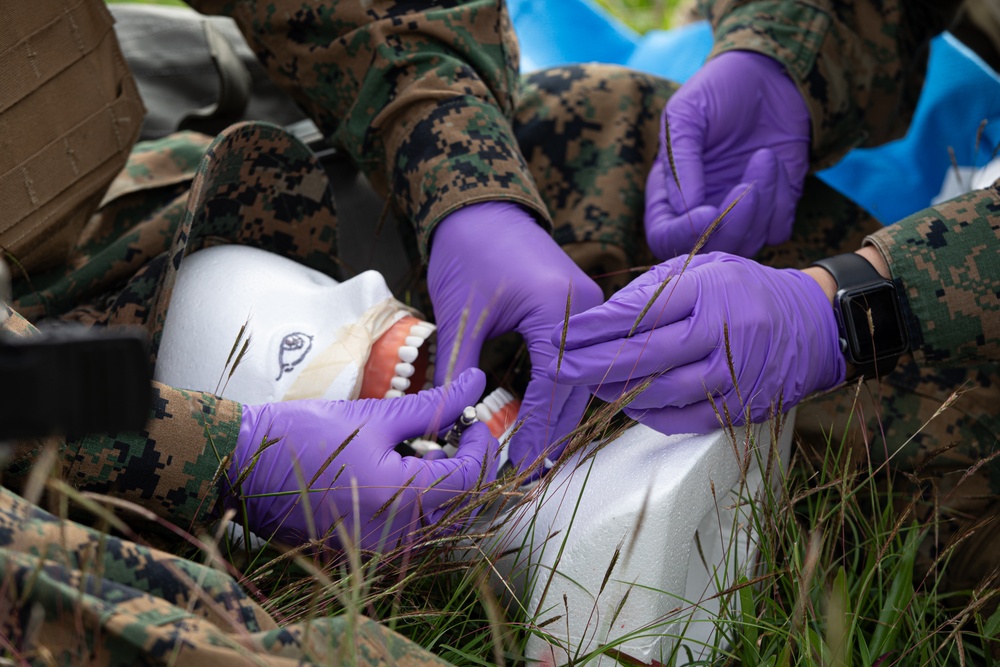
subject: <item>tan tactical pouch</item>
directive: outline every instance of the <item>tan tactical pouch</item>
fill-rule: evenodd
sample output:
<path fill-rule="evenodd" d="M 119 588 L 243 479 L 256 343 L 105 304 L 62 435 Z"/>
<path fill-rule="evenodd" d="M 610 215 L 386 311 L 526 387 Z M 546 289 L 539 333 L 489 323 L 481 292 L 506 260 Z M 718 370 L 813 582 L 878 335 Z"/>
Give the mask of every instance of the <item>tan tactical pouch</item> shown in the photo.
<path fill-rule="evenodd" d="M 96 208 L 109 184 L 122 167 L 138 135 L 145 111 L 113 30 L 113 19 L 102 0 L 1 0 L 0 5 L 0 249 L 12 255 L 15 276 L 21 267 L 30 273 L 63 262 L 91 212 Z"/>

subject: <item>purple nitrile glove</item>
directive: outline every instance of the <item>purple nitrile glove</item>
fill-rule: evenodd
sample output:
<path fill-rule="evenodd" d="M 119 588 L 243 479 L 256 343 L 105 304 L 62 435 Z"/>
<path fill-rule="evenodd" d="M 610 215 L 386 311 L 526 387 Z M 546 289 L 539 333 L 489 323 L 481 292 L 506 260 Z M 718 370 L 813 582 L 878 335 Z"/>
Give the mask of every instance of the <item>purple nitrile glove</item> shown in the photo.
<path fill-rule="evenodd" d="M 440 221 L 432 239 L 428 271 L 428 285 L 438 328 L 435 382 L 442 385 L 448 376 L 477 365 L 485 340 L 515 330 L 527 344 L 531 365 L 531 377 L 517 418 L 522 424 L 509 445 L 509 460 L 522 471 L 548 457 L 555 460 L 562 448 L 551 446 L 577 426 L 590 396 L 585 389 L 552 383 L 545 371 L 559 349 L 550 342 L 550 330 L 565 320 L 567 294 L 571 293 L 571 313 L 582 312 L 604 300 L 600 288 L 584 274 L 527 211 L 514 203 L 488 202 L 466 206 Z M 451 361 L 464 319 L 464 329 L 453 368 Z"/>
<path fill-rule="evenodd" d="M 802 271 L 773 269 L 734 255 L 711 253 L 695 256 L 681 274 L 685 258 L 675 258 L 652 268 L 599 307 L 570 318 L 558 381 L 587 386 L 599 397 L 610 402 L 649 379 L 651 383 L 624 410 L 629 416 L 663 433 L 704 433 L 727 425 L 726 412 L 734 425 L 766 420 L 778 404 L 784 412 L 812 393 L 844 382 L 846 364 L 839 346 L 838 329 L 829 299 L 817 281 Z M 630 330 L 666 278 L 671 277 L 630 337 Z M 727 360 L 726 327 L 733 369 Z M 563 334 L 558 330 L 551 335 L 555 341 Z"/>
<path fill-rule="evenodd" d="M 765 55 L 743 51 L 729 51 L 710 60 L 669 99 L 662 117 L 659 151 L 647 180 L 645 226 L 647 239 L 652 252 L 662 260 L 688 254 L 717 217 L 742 194 L 742 198 L 721 222 L 704 245 L 704 251 L 720 250 L 751 257 L 766 244 L 775 245 L 790 239 L 794 214 L 809 164 L 810 116 L 803 97 L 780 63 Z M 669 127 L 672 158 L 680 185 L 679 191 L 667 152 L 666 132 Z"/>
<path fill-rule="evenodd" d="M 301 400 L 244 407 L 240 432 L 228 480 L 222 480 L 225 507 L 236 508 L 245 501 L 250 530 L 262 538 L 295 544 L 318 536 L 332 546 L 345 546 L 334 526 L 340 519 L 350 541 L 366 550 L 390 550 L 421 526 L 436 523 L 449 509 L 452 500 L 496 479 L 499 444 L 484 424 L 475 423 L 463 432 L 456 457 L 439 461 L 400 456 L 393 448 L 407 438 L 423 437 L 453 423 L 467 405 L 476 405 L 485 387 L 485 375 L 476 369 L 463 373 L 448 387 L 431 389 L 398 398 L 332 401 Z M 234 492 L 227 491 L 248 468 L 245 478 Z M 264 442 L 275 442 L 263 448 L 256 463 L 254 458 Z"/>

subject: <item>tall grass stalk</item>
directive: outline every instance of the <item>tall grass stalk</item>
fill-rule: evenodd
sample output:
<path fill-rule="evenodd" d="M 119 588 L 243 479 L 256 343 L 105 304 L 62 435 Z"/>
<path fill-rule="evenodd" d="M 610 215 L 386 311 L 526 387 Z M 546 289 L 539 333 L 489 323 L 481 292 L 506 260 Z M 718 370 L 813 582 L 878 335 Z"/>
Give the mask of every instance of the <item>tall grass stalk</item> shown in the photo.
<path fill-rule="evenodd" d="M 763 460 L 753 442 L 735 442 L 733 451 L 777 480 L 752 497 L 747 487 L 718 493 L 719 517 L 732 516 L 729 535 L 757 535 L 758 558 L 743 570 L 726 567 L 716 573 L 716 590 L 705 593 L 719 602 L 716 638 L 711 647 L 676 646 L 673 653 L 662 657 L 661 664 L 854 666 L 992 664 L 985 640 L 998 636 L 1000 616 L 985 613 L 997 592 L 987 587 L 973 593 L 969 603 L 953 608 L 939 582 L 950 566 L 946 553 L 929 572 L 916 570 L 918 548 L 935 526 L 915 520 L 914 500 L 901 496 L 883 469 L 856 455 L 848 443 L 828 440 L 808 450 L 824 453 L 813 457 L 800 447 L 787 469 L 774 457 Z M 524 583 L 500 580 L 496 562 L 528 547 L 529 538 L 515 544 L 498 537 L 505 530 L 502 522 L 487 533 L 457 533 L 426 527 L 423 549 L 401 548 L 383 555 L 321 550 L 277 559 L 260 556 L 245 569 L 245 579 L 264 593 L 264 607 L 290 621 L 338 613 L 363 613 L 385 623 L 448 661 L 466 666 L 522 663 L 528 636 L 550 637 L 559 647 L 555 654 L 567 664 L 630 664 L 620 649 L 624 640 L 602 642 L 589 650 L 559 644 L 551 629 L 565 627 L 569 616 L 589 615 L 593 610 L 567 609 L 565 600 L 546 598 L 538 608 L 527 608 L 511 593 Z M 517 476 L 509 476 L 453 510 L 450 520 L 466 522 L 474 511 L 496 511 L 497 506 L 515 507 L 526 498 Z M 598 409 L 571 437 L 570 449 L 602 437 L 610 445 L 626 423 L 613 423 L 614 404 Z M 633 632 L 682 636 L 689 612 L 708 601 L 674 599 L 677 614 Z M 629 545 L 625 539 L 613 553 L 606 555 L 604 585 L 615 580 L 616 561 L 627 558 Z M 561 549 L 570 534 L 546 536 L 549 548 Z M 513 576 L 549 576 L 529 567 Z M 729 516 L 722 509 L 739 508 Z"/>

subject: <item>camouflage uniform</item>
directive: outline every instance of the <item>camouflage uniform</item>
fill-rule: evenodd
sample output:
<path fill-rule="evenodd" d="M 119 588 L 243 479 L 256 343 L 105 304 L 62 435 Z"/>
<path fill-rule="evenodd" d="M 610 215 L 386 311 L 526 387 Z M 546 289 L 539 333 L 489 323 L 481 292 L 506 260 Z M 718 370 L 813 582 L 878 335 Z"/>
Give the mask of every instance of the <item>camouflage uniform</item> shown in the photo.
<path fill-rule="evenodd" d="M 675 85 L 639 73 L 597 65 L 561 68 L 517 79 L 517 48 L 503 3 L 317 2 L 192 2 L 200 10 L 234 15 L 267 70 L 364 170 L 374 185 L 413 226 L 423 255 L 435 223 L 459 206 L 478 201 L 505 199 L 525 205 L 585 269 L 599 276 L 609 291 L 628 281 L 632 267 L 652 262 L 641 231 L 644 180 L 657 150 L 659 113 Z M 335 216 L 318 168 L 284 135 L 256 126 L 226 134 L 210 151 L 215 176 L 194 176 L 209 141 L 187 134 L 140 146 L 63 270 L 22 283 L 17 309 L 31 319 L 56 316 L 100 324 L 138 323 L 148 328 L 154 351 L 176 268 L 187 252 L 211 242 L 249 242 L 315 264 L 335 275 Z M 945 23 L 944 11 L 924 9 L 926 3 L 882 1 L 880 12 L 855 10 L 855 3 L 784 2 L 706 2 L 718 35 L 717 51 L 735 47 L 760 50 L 780 58 L 801 86 L 813 115 L 813 164 L 829 164 L 853 145 L 883 141 L 902 131 L 919 87 L 923 43 Z M 968 364 L 997 361 L 997 305 L 984 300 L 998 280 L 995 188 L 913 217 L 869 237 L 883 250 L 908 299 L 907 314 L 918 357 L 930 368 L 918 376 L 907 363 L 878 389 L 893 398 L 887 404 L 927 409 L 939 394 L 972 372 Z M 155 385 L 156 402 L 145 433 L 94 435 L 78 442 L 58 443 L 65 476 L 74 486 L 132 500 L 181 527 L 194 529 L 214 515 L 218 466 L 236 445 L 241 406 L 214 396 Z M 815 257 L 856 248 L 877 223 L 817 181 L 809 179 L 794 242 L 768 252 L 770 262 L 797 265 Z M 961 431 L 963 458 L 991 448 L 997 431 L 995 366 L 974 374 L 979 384 L 938 421 Z M 20 443 L 18 458 L 9 467 L 4 482 L 17 487 L 41 451 L 41 443 Z M 905 407 L 892 417 L 900 440 L 912 434 L 907 423 L 917 413 Z M 30 324 L 15 315 L 3 327 L 28 333 Z M 199 647 L 215 644 L 195 634 L 177 636 Z M 933 435 L 927 443 L 945 443 L 950 437 Z M 79 577 L 72 563 L 62 577 Z M 162 595 L 159 610 L 176 604 Z M 934 364 L 965 364 L 934 371 Z M 16 518 L 28 510 L 14 503 Z"/>
<path fill-rule="evenodd" d="M 435 656 L 371 620 L 361 617 L 321 617 L 281 628 L 224 572 L 60 519 L 0 487 L 0 571 L 4 572 L 0 601 L 0 655 L 22 664 L 93 665 L 249 665 L 354 664 L 377 665 L 447 665 Z"/>
<path fill-rule="evenodd" d="M 620 267 L 639 230 L 643 181 L 656 147 L 656 118 L 674 85 L 613 68 L 571 69 L 534 77 L 521 87 L 517 74 L 517 48 L 503 3 L 478 1 L 452 6 L 357 2 L 331 5 L 282 2 L 212 7 L 235 15 L 273 74 L 359 164 L 377 187 L 414 226 L 423 253 L 433 224 L 462 203 L 500 199 L 521 202 L 547 226 L 551 206 L 562 242 L 578 241 L 582 249 L 601 262 L 605 250 Z M 138 146 L 83 231 L 64 266 L 22 278 L 2 329 L 9 335 L 33 335 L 32 322 L 55 318 L 101 326 L 138 324 L 148 330 L 153 362 L 176 270 L 187 253 L 214 242 L 248 243 L 285 255 L 336 276 L 336 214 L 325 175 L 305 148 L 278 129 L 258 124 L 232 128 L 215 141 L 188 132 Z M 82 549 L 62 541 L 62 530 L 87 532 L 77 524 L 55 520 L 4 490 L 11 523 L 0 530 L 0 556 L 15 575 L 2 594 L 4 651 L 36 661 L 122 662 L 172 660 L 176 647 L 222 658 L 218 646 L 238 639 L 244 648 L 227 656 L 234 661 L 249 651 L 258 663 L 273 649 L 304 659 L 331 657 L 347 622 L 338 620 L 267 634 L 273 623 L 240 597 L 228 578 L 215 576 L 228 593 L 233 614 L 197 621 L 168 569 L 169 556 L 122 541 L 118 551 L 144 557 L 107 557 L 97 569 L 71 556 Z M 237 443 L 242 406 L 206 393 L 153 384 L 154 401 L 146 431 L 94 435 L 75 441 L 21 441 L 4 470 L 3 485 L 21 493 L 47 446 L 56 448 L 60 475 L 78 489 L 126 500 L 195 535 L 216 516 L 218 471 Z M 359 625 L 375 647 L 412 663 L 430 659 L 369 623 Z M 133 620 L 108 613 L 116 602 L 137 597 Z M 306 632 L 319 644 L 313 656 L 296 641 Z M 19 542 L 37 534 L 37 545 L 26 553 Z M 61 606 L 80 587 L 70 613 Z M 45 588 L 34 584 L 43 572 Z M 136 527 L 134 512 L 124 518 Z"/>

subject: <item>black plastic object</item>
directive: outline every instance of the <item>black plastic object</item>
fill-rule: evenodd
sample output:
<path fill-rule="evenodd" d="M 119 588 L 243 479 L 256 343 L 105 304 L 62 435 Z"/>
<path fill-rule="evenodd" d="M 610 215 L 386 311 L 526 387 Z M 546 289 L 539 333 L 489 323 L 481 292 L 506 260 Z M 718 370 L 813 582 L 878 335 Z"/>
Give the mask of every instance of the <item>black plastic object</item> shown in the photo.
<path fill-rule="evenodd" d="M 3 336 L 0 340 L 0 441 L 60 434 L 73 438 L 96 432 L 141 431 L 148 420 L 151 403 L 151 374 L 144 340 L 138 336 L 120 332 L 110 333 L 66 326 L 54 332 L 25 338 Z"/>

